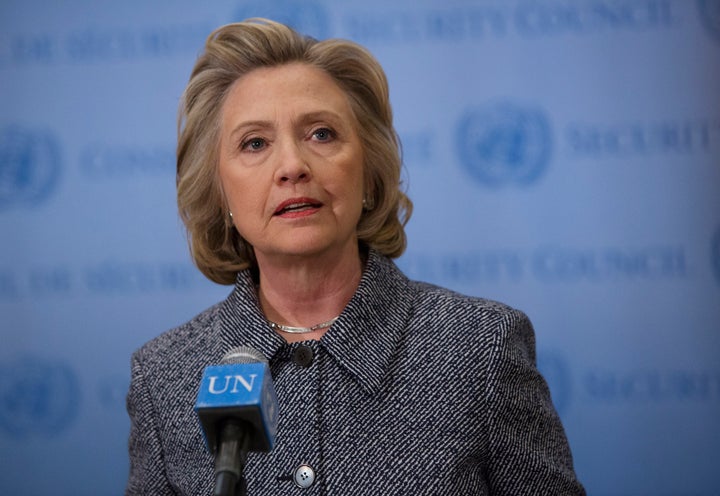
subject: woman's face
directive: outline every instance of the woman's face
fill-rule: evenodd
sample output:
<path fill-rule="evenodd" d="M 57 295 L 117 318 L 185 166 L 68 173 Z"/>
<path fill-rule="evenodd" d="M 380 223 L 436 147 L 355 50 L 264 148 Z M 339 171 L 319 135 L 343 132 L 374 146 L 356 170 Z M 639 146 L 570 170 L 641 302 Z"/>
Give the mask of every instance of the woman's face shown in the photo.
<path fill-rule="evenodd" d="M 259 263 L 279 257 L 296 256 L 306 257 L 357 252 L 356 227 L 362 212 L 363 186 L 363 154 L 354 116 L 346 96 L 330 76 L 321 70 L 305 64 L 295 63 L 276 67 L 255 69 L 234 83 L 222 107 L 219 176 L 235 225 L 242 237 L 253 246 Z"/>

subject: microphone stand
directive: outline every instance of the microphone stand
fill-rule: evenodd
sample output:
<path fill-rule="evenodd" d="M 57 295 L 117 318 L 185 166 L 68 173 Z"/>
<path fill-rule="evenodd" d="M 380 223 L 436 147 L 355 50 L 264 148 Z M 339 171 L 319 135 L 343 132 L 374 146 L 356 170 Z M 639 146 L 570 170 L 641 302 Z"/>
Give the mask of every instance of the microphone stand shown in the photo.
<path fill-rule="evenodd" d="M 246 429 L 241 421 L 234 419 L 229 419 L 221 426 L 218 446 L 215 458 L 215 485 L 213 496 L 246 496 L 246 483 L 242 473 L 246 461 L 249 438 L 245 433 Z"/>

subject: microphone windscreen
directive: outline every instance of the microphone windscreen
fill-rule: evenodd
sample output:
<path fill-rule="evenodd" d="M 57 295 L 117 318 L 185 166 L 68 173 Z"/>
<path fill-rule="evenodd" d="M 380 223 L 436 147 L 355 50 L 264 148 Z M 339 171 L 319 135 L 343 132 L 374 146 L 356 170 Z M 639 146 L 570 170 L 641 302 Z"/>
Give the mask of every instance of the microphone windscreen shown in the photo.
<path fill-rule="evenodd" d="M 267 363 L 267 361 L 262 353 L 251 347 L 243 346 L 235 348 L 224 355 L 221 361 L 221 364 L 231 364 L 254 363 L 258 362 Z"/>

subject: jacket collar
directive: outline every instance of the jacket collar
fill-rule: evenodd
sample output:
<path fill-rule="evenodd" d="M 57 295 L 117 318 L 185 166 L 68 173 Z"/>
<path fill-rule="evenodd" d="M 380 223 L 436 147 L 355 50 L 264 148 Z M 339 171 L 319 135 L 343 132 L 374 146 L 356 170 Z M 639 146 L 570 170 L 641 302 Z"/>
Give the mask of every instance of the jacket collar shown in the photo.
<path fill-rule="evenodd" d="M 356 292 L 338 319 L 323 337 L 319 343 L 349 374 L 369 395 L 379 392 L 394 356 L 404 334 L 410 314 L 412 301 L 408 286 L 408 280 L 391 260 L 370 249 L 364 272 Z M 242 345 L 254 347 L 270 360 L 288 344 L 270 328 L 260 308 L 255 287 L 249 270 L 239 272 L 234 290 L 221 306 L 218 325 L 226 350 Z"/>
<path fill-rule="evenodd" d="M 403 339 L 411 311 L 412 300 L 408 287 L 408 281 L 392 261 L 370 249 L 366 267 L 357 290 L 338 320 L 319 342 L 355 380 L 369 394 L 379 393 L 397 349 Z"/>

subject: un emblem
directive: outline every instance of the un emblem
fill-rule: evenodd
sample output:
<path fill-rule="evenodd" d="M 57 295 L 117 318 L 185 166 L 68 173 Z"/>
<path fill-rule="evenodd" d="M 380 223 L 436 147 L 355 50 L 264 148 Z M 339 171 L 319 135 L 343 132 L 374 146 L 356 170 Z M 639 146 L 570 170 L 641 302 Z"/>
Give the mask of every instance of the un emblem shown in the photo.
<path fill-rule="evenodd" d="M 38 204 L 47 198 L 54 188 L 58 179 L 60 170 L 59 147 L 54 137 L 48 133 L 29 131 L 15 127 L 11 127 L 0 131 L 0 210 L 13 205 L 24 204 Z"/>
<path fill-rule="evenodd" d="M 298 2 L 286 0 L 279 0 L 274 2 L 260 1 L 244 3 L 236 12 L 236 18 L 240 20 L 252 17 L 264 17 L 291 26 L 300 33 L 310 35 L 317 39 L 324 39 L 330 37 L 330 24 L 326 9 L 317 2 L 312 1 Z"/>
<path fill-rule="evenodd" d="M 24 357 L 7 364 L 0 364 L 0 429 L 15 438 L 22 438 L 32 435 L 41 435 L 46 436 L 55 435 L 68 427 L 77 415 L 80 391 L 78 378 L 69 365 L 63 362 L 44 360 L 32 357 Z"/>
<path fill-rule="evenodd" d="M 559 414 L 564 413 L 569 405 L 571 398 L 572 391 L 571 376 L 567 363 L 563 356 L 557 352 L 545 351 L 538 353 L 538 360 L 537 365 L 539 370 L 549 385 L 554 405 Z"/>
<path fill-rule="evenodd" d="M 493 187 L 497 187 L 507 184 L 528 185 L 537 180 L 548 165 L 551 152 L 551 131 L 549 122 L 544 112 L 538 109 L 520 106 L 507 102 L 502 102 L 472 109 L 465 113 L 459 121 L 456 135 L 460 161 L 470 176 L 483 184 Z"/>
<path fill-rule="evenodd" d="M 720 0 L 697 0 L 697 3 L 701 21 L 706 30 L 719 40 L 720 40 Z"/>
<path fill-rule="evenodd" d="M 720 283 L 720 228 L 718 228 L 715 233 L 712 240 L 711 245 L 711 258 L 716 278 Z"/>

